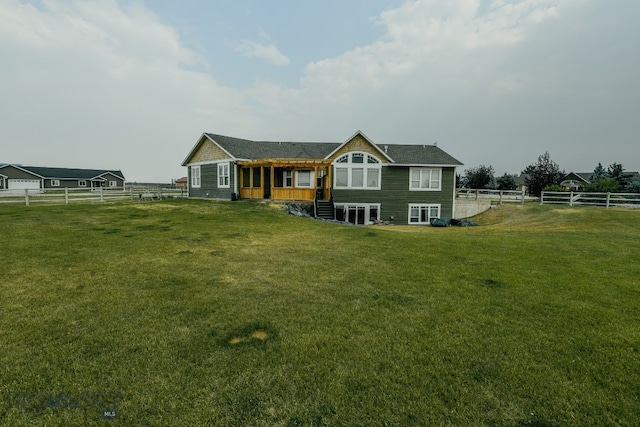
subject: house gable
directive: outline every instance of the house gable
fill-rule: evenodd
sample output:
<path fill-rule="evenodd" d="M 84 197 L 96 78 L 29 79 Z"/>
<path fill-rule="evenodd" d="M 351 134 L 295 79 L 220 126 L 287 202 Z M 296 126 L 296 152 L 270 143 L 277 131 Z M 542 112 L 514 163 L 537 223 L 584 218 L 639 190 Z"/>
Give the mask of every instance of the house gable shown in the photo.
<path fill-rule="evenodd" d="M 562 180 L 563 182 L 566 181 L 576 181 L 580 182 L 584 184 L 588 184 L 590 182 L 590 178 L 591 174 L 587 173 L 579 173 L 571 172 L 565 176 Z"/>
<path fill-rule="evenodd" d="M 374 144 L 360 131 L 359 131 L 351 137 L 326 157 L 326 159 L 333 160 L 349 152 L 362 152 L 370 154 L 380 159 L 384 163 L 389 163 L 393 160 Z"/>
<path fill-rule="evenodd" d="M 214 162 L 224 160 L 232 159 L 235 157 L 225 150 L 218 144 L 207 134 L 203 134 L 202 136 L 191 152 L 187 157 L 182 164 L 184 166 L 191 164 L 199 163 Z"/>
<path fill-rule="evenodd" d="M 0 171 L 9 179 L 44 179 L 44 176 L 38 174 L 34 172 L 19 166 L 11 165 L 5 165 L 0 167 Z"/>
<path fill-rule="evenodd" d="M 123 177 L 110 171 L 108 172 L 103 173 L 93 179 L 113 180 L 114 178 L 118 181 L 122 182 L 124 180 Z"/>

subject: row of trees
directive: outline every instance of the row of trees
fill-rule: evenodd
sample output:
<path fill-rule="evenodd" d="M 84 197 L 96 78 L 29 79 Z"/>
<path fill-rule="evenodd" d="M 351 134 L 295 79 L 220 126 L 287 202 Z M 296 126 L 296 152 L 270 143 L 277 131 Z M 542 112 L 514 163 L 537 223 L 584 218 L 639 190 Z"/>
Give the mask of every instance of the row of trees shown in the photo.
<path fill-rule="evenodd" d="M 536 162 L 526 167 L 521 173 L 525 176 L 524 182 L 527 186 L 530 194 L 538 196 L 544 191 L 565 191 L 560 185 L 562 180 L 566 175 L 565 171 L 560 169 L 558 164 L 552 160 L 548 152 L 543 154 L 539 156 Z M 640 177 L 625 173 L 622 164 L 614 163 L 605 169 L 600 162 L 590 177 L 589 183 L 584 186 L 583 191 L 604 192 L 640 192 Z M 480 189 L 513 190 L 517 189 L 516 175 L 506 173 L 500 177 L 495 178 L 495 169 L 491 166 L 481 165 L 477 167 L 466 169 L 463 175 L 457 175 L 458 187 Z"/>
<path fill-rule="evenodd" d="M 479 189 L 515 190 L 517 186 L 515 179 L 515 175 L 508 174 L 506 173 L 501 177 L 496 178 L 494 168 L 490 166 L 481 165 L 477 167 L 464 170 L 464 175 L 457 175 L 458 187 L 466 188 Z"/>

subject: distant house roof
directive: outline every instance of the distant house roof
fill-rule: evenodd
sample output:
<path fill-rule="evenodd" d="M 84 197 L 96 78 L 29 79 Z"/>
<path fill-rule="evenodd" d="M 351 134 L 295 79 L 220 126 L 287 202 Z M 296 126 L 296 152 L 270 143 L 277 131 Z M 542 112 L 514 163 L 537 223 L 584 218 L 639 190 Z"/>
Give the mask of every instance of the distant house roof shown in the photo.
<path fill-rule="evenodd" d="M 344 143 L 272 141 L 256 141 L 209 133 L 203 135 L 217 144 L 233 158 L 238 159 L 255 160 L 269 158 L 292 159 L 325 159 Z M 382 153 L 391 160 L 390 165 L 425 165 L 460 166 L 462 163 L 435 145 L 399 144 L 372 144 Z M 199 147 L 198 143 L 182 164 L 187 164 L 192 155 Z"/>
<path fill-rule="evenodd" d="M 68 168 L 45 167 L 16 165 L 5 165 L 2 166 L 13 166 L 31 173 L 45 179 L 91 179 L 98 178 L 106 174 L 111 174 L 124 180 L 125 178 L 123 174 L 120 170 L 108 170 L 90 169 Z"/>
<path fill-rule="evenodd" d="M 519 175 L 514 177 L 515 184 L 518 186 L 526 185 L 526 181 L 530 176 L 527 174 L 521 174 Z"/>
<path fill-rule="evenodd" d="M 182 177 L 175 180 L 175 183 L 179 184 L 182 183 L 186 183 L 188 182 L 188 178 L 185 176 L 186 177 Z"/>
<path fill-rule="evenodd" d="M 593 172 L 571 172 L 563 177 L 562 181 L 569 180 L 569 179 L 578 178 L 587 183 L 591 183 L 591 177 L 593 176 Z M 624 177 L 632 179 L 638 176 L 640 176 L 640 172 L 622 172 Z"/>

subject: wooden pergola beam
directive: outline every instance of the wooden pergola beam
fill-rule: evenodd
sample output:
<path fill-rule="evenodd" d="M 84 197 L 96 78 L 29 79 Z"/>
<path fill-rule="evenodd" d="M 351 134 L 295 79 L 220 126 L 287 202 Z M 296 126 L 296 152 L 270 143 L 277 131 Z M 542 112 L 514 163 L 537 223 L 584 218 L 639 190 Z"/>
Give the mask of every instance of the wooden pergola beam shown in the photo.
<path fill-rule="evenodd" d="M 258 160 L 252 160 L 238 161 L 237 164 L 243 167 L 306 167 L 325 166 L 329 166 L 333 163 L 331 160 L 319 159 L 260 159 Z"/>

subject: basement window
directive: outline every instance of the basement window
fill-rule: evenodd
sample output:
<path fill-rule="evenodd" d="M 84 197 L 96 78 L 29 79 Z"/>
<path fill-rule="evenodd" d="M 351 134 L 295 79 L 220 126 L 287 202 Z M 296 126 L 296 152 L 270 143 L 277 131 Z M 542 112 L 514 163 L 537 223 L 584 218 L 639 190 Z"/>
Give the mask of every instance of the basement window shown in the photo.
<path fill-rule="evenodd" d="M 336 220 L 347 222 L 358 225 L 363 225 L 372 224 L 380 219 L 380 204 L 367 204 L 353 203 L 351 204 L 336 204 L 335 206 Z"/>
<path fill-rule="evenodd" d="M 414 224 L 423 225 L 430 224 L 432 219 L 440 217 L 440 204 L 410 204 L 409 207 L 409 224 Z"/>

